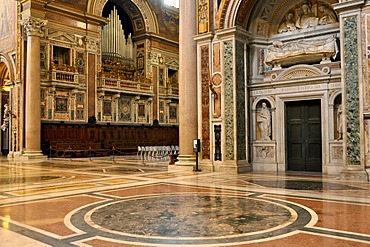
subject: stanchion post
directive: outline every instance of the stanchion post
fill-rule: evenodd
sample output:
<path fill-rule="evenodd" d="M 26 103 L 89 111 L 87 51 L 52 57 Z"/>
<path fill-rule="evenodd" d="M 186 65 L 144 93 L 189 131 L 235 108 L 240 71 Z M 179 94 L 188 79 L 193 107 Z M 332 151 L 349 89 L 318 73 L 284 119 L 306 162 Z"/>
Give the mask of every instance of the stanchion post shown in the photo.
<path fill-rule="evenodd" d="M 193 140 L 193 150 L 196 154 L 195 153 L 196 159 L 196 165 L 193 170 L 193 171 L 198 172 L 202 171 L 199 169 L 198 160 L 198 154 L 200 151 L 200 139 L 195 139 L 197 140 Z"/>
<path fill-rule="evenodd" d="M 91 156 L 91 146 L 89 146 L 89 152 L 88 150 L 89 156 L 89 160 L 92 161 Z"/>

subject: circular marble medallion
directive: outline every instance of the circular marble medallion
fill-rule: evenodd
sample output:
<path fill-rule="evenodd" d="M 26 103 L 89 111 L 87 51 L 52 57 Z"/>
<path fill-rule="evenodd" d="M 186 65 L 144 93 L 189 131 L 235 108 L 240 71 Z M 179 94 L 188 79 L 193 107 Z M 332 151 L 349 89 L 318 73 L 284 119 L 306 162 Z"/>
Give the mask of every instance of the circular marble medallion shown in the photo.
<path fill-rule="evenodd" d="M 150 196 L 128 200 L 124 200 L 109 204 L 90 211 L 90 217 L 91 225 L 104 231 L 149 237 L 170 237 L 183 238 L 204 237 L 208 238 L 221 237 L 275 230 L 282 225 L 286 225 L 294 221 L 297 217 L 294 211 L 285 206 L 270 202 L 258 199 L 239 196 L 226 195 L 192 194 L 172 195 Z"/>

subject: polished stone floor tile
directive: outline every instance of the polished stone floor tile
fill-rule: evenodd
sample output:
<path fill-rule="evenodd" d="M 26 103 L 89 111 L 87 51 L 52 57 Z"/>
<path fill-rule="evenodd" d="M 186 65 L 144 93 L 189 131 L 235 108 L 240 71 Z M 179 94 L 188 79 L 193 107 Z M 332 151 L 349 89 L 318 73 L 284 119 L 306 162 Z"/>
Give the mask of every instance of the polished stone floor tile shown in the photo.
<path fill-rule="evenodd" d="M 341 181 L 336 177 L 319 174 L 276 173 L 253 173 L 234 175 L 220 173 L 198 172 L 168 172 L 166 161 L 158 160 L 143 161 L 134 156 L 88 159 L 58 159 L 39 162 L 11 162 L 0 158 L 0 247 L 26 246 L 84 246 L 109 247 L 124 246 L 256 246 L 260 247 L 281 246 L 299 246 L 303 247 L 318 246 L 370 246 L 370 184 Z"/>

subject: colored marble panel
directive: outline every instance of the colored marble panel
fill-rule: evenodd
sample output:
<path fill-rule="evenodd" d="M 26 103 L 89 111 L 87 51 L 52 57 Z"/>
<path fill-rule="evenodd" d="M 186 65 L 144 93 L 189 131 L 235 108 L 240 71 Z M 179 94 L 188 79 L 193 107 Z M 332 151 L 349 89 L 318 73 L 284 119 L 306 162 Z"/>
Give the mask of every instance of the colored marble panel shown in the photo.
<path fill-rule="evenodd" d="M 234 160 L 234 97 L 233 92 L 234 88 L 233 81 L 233 44 L 230 42 L 225 42 L 225 52 L 224 56 L 225 66 L 225 119 L 226 144 L 226 160 Z"/>
<path fill-rule="evenodd" d="M 214 191 L 214 190 L 206 188 L 202 188 L 173 185 L 164 184 L 160 184 L 158 185 L 146 186 L 134 188 L 125 189 L 107 192 L 104 193 L 104 194 L 122 197 L 134 196 L 138 195 L 157 194 L 173 193 L 177 193 L 184 192 L 182 193 L 197 192 L 209 192 Z"/>
<path fill-rule="evenodd" d="M 357 26 L 358 22 L 356 16 L 352 17 L 344 18 L 344 25 L 345 61 L 345 73 L 346 95 L 346 102 L 347 124 L 346 128 L 347 136 L 347 155 L 348 165 L 360 165 L 360 152 L 361 148 L 360 144 L 359 101 L 359 90 L 358 51 L 358 36 Z"/>
<path fill-rule="evenodd" d="M 341 203 L 327 201 L 315 200 L 307 200 L 295 198 L 283 197 L 277 197 L 278 198 L 282 198 L 288 201 L 294 202 L 307 207 L 315 211 L 318 217 L 318 221 L 315 226 L 324 228 L 329 229 L 352 232 L 366 234 L 370 234 L 370 226 L 367 222 L 370 214 L 370 206 L 366 205 L 361 205 Z M 276 197 L 274 196 L 267 196 L 270 197 Z"/>
<path fill-rule="evenodd" d="M 183 194 L 181 195 L 164 195 L 143 197 L 120 201 L 107 205 L 96 210 L 91 214 L 91 220 L 96 227 L 104 231 L 104 228 L 113 231 L 149 237 L 174 237 L 178 238 L 197 237 L 215 237 L 228 236 L 265 231 L 276 227 L 286 223 L 291 220 L 291 212 L 287 209 L 279 205 L 255 199 L 250 198 L 221 195 L 195 194 Z"/>
<path fill-rule="evenodd" d="M 221 71 L 220 60 L 220 43 L 215 43 L 213 46 L 213 71 L 215 72 L 219 72 Z"/>
<path fill-rule="evenodd" d="M 69 229 L 64 223 L 64 219 L 69 212 L 87 204 L 98 202 L 103 200 L 87 196 L 75 196 L 73 197 L 65 197 L 61 199 L 47 200 L 30 203 L 24 203 L 20 205 L 0 207 L 0 216 L 11 219 L 12 220 L 24 224 L 61 236 L 68 236 L 76 233 Z"/>
<path fill-rule="evenodd" d="M 209 46 L 207 45 L 201 47 L 201 69 L 202 73 L 201 77 L 202 89 L 201 95 L 202 94 L 202 132 L 202 145 L 201 143 L 202 151 L 202 159 L 210 159 L 210 111 L 209 88 L 210 80 L 209 55 L 210 57 L 209 50 Z"/>
<path fill-rule="evenodd" d="M 246 160 L 246 115 L 245 102 L 246 104 L 245 97 L 245 73 L 244 44 L 237 42 L 236 45 L 236 120 L 237 136 L 236 134 L 237 140 L 237 160 Z"/>

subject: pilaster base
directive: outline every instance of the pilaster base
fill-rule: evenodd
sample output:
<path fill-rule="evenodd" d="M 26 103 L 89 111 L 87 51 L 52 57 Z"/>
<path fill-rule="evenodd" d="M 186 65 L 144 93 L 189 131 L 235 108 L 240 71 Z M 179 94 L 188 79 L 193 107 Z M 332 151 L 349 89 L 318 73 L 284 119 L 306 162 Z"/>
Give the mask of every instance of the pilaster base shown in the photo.
<path fill-rule="evenodd" d="M 346 167 L 348 168 L 343 169 L 341 173 L 340 174 L 340 179 L 345 180 L 360 182 L 367 182 L 369 181 L 369 177 L 367 172 L 366 171 L 362 169 L 356 168 Z"/>
<path fill-rule="evenodd" d="M 21 156 L 20 157 L 21 160 L 28 161 L 39 161 L 46 160 L 49 158 L 45 155 L 43 155 L 41 151 L 24 151 L 23 155 Z"/>
<path fill-rule="evenodd" d="M 7 159 L 10 160 L 17 159 L 19 160 L 22 155 L 22 152 L 19 151 L 17 152 L 10 151 L 7 156 Z"/>
<path fill-rule="evenodd" d="M 173 165 L 169 165 L 168 167 L 168 171 L 193 171 L 195 166 L 196 166 L 196 159 L 195 155 L 179 155 L 177 158 L 178 161 Z"/>
<path fill-rule="evenodd" d="M 219 171 L 221 172 L 229 174 L 236 174 L 247 173 L 252 171 L 252 166 L 245 160 L 241 161 L 230 161 L 224 162 L 221 166 L 220 164 Z"/>
<path fill-rule="evenodd" d="M 263 163 L 253 162 L 253 171 L 274 172 L 285 171 L 285 167 L 279 169 L 279 165 L 276 163 Z"/>

